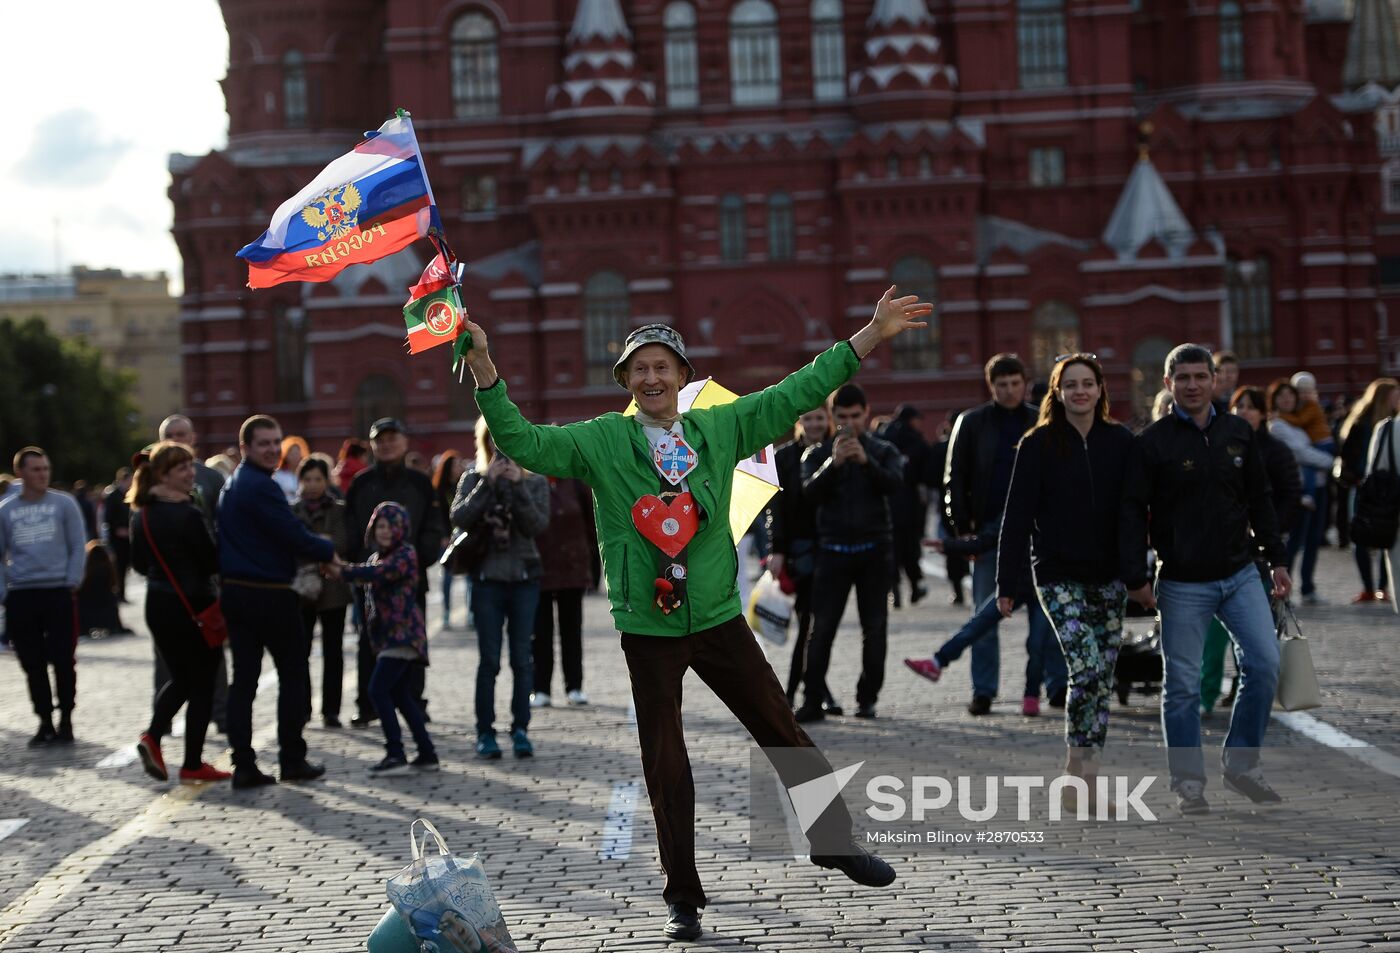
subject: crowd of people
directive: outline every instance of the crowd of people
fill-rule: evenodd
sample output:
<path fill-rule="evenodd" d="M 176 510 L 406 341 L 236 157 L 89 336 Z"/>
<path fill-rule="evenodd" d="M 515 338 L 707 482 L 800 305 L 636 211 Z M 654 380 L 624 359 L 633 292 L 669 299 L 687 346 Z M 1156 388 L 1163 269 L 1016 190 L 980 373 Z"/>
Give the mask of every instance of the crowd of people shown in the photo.
<path fill-rule="evenodd" d="M 1152 419 L 1131 427 L 1115 421 L 1103 369 L 1093 353 L 1061 354 L 1035 400 L 1026 366 L 1013 354 L 997 354 L 984 367 L 990 400 L 947 420 L 930 442 L 912 404 L 881 420 L 852 376 L 874 346 L 919 325 L 929 306 L 886 293 L 868 327 L 776 385 L 722 408 L 679 414 L 676 395 L 695 376 L 679 333 L 656 324 L 631 334 L 614 371 L 637 411 L 560 427 L 529 424 L 509 400 L 478 326 L 467 358 L 481 409 L 473 454 L 418 452 L 403 421 L 385 417 L 331 458 L 263 414 L 243 422 L 237 447 L 201 461 L 190 419 L 174 415 L 106 488 L 52 489 L 52 462 L 39 446 L 20 449 L 0 487 L 0 592 L 6 611 L 5 641 L 21 664 L 39 723 L 31 747 L 73 742 L 78 635 L 119 633 L 129 568 L 146 577 L 144 616 L 156 657 L 151 717 L 136 746 L 146 772 L 169 781 L 162 744 L 184 707 L 182 783 L 224 781 L 239 789 L 322 776 L 303 735 L 316 713 L 309 659 L 320 632 L 322 726 L 341 728 L 345 629 L 357 634 L 353 728 L 382 727 L 385 756 L 369 770 L 378 776 L 439 769 L 427 697 L 429 580 L 441 587 L 441 629 L 454 628 L 454 589 L 460 578 L 479 653 L 474 702 L 475 755 L 502 758 L 495 701 L 503 647 L 511 670 L 508 743 L 515 757 L 532 757 L 531 714 L 556 702 L 584 706 L 583 596 L 604 584 L 632 683 L 642 760 L 666 873 L 667 937 L 697 937 L 705 895 L 694 865 L 694 795 L 681 727 L 681 677 L 692 667 L 762 744 L 810 750 L 815 761 L 796 784 L 828 767 L 801 726 L 846 713 L 828 676 L 840 624 L 853 589 L 862 635 L 853 716 L 878 718 L 890 611 L 930 597 L 921 562 L 927 548 L 945 557 L 952 604 L 971 604 L 967 623 L 903 665 L 931 683 L 969 652 L 972 716 L 988 715 L 1000 693 L 999 626 L 1023 609 L 1028 622 L 1021 714 L 1063 711 L 1069 799 L 1094 808 L 1096 767 L 1109 734 L 1115 663 L 1130 602 L 1159 618 L 1163 670 L 1162 717 L 1172 786 L 1183 814 L 1209 812 L 1200 722 L 1219 703 L 1226 645 L 1234 642 L 1237 673 L 1222 762 L 1225 785 L 1260 804 L 1281 800 L 1262 774 L 1260 754 L 1280 668 L 1271 600 L 1288 600 L 1298 566 L 1302 602 L 1320 605 L 1314 570 L 1330 529 L 1345 547 L 1355 489 L 1371 471 L 1400 468 L 1394 442 L 1400 382 L 1379 378 L 1351 405 L 1321 406 L 1312 374 L 1241 387 L 1235 355 L 1184 343 L 1168 355 Z M 755 528 L 768 571 L 794 596 L 795 637 L 784 692 L 744 623 L 726 514 L 733 464 L 790 433 L 774 457 L 781 489 Z M 894 871 L 850 841 L 850 818 L 838 801 L 817 832 L 838 846 L 811 859 L 865 885 L 889 884 Z M 253 745 L 253 707 L 265 653 L 278 670 L 277 776 L 262 772 Z M 1354 545 L 1361 603 L 1388 599 L 1393 590 L 1384 553 Z M 209 725 L 228 736 L 234 771 L 222 772 L 203 757 Z M 553 690 L 557 628 L 563 692 Z M 409 760 L 400 715 L 417 749 Z"/>

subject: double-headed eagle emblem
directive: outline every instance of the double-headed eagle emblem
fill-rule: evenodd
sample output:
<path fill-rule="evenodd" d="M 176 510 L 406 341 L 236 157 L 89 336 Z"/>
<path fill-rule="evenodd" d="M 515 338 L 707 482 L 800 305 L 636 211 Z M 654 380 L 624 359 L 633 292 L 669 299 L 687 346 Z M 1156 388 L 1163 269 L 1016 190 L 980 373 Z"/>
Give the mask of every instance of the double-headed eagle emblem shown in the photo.
<path fill-rule="evenodd" d="M 354 183 L 348 183 L 327 191 L 310 202 L 301 212 L 302 219 L 309 226 L 317 230 L 317 240 L 337 239 L 342 238 L 358 227 L 357 214 L 362 201 L 360 193 Z"/>

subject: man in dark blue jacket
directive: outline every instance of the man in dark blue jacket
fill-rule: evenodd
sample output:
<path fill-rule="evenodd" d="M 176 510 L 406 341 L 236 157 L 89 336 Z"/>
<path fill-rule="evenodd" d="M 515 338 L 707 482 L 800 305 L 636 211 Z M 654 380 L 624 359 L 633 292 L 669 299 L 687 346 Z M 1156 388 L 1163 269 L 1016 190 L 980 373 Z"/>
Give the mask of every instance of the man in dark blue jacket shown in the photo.
<path fill-rule="evenodd" d="M 331 540 L 314 535 L 297 519 L 272 476 L 279 460 L 282 431 L 275 418 L 260 415 L 247 418 L 240 430 L 241 463 L 225 486 L 217 509 L 222 609 L 227 621 L 233 661 L 233 678 L 229 693 L 227 734 L 234 760 L 233 787 L 244 788 L 275 783 L 276 779 L 259 771 L 252 745 L 252 714 L 264 649 L 271 655 L 279 677 L 278 738 L 282 781 L 312 780 L 324 774 L 324 766 L 307 762 L 303 730 L 308 701 L 305 697 L 308 657 L 298 595 L 290 587 L 299 559 L 338 564 Z"/>

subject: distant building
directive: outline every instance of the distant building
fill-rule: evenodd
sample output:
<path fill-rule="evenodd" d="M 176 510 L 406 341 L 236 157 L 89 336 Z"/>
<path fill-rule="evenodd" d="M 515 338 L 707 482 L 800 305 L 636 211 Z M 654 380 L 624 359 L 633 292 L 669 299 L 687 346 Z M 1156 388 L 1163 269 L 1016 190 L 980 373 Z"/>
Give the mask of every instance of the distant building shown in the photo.
<path fill-rule="evenodd" d="M 59 337 L 82 339 L 94 345 L 109 368 L 132 372 L 135 376 L 133 397 L 145 431 L 152 434 L 162 418 L 180 409 L 183 395 L 177 300 L 170 294 L 167 275 L 128 275 L 114 269 L 95 270 L 76 265 L 68 275 L 0 275 L 0 316 L 21 320 L 36 316 L 42 318 L 52 333 Z"/>
<path fill-rule="evenodd" d="M 430 449 L 465 444 L 474 409 L 469 388 L 450 383 L 443 356 L 407 357 L 398 310 L 429 253 L 426 246 L 318 285 L 293 284 L 253 293 L 234 251 L 264 230 L 273 209 L 398 105 L 412 110 L 450 241 L 469 262 L 467 305 L 488 330 L 513 395 L 533 419 L 568 421 L 623 405 L 608 370 L 629 327 L 666 320 L 685 333 L 696 366 L 738 392 L 763 386 L 861 325 L 887 284 L 937 300 L 934 326 L 868 358 L 860 376 L 878 411 L 905 400 L 940 414 L 985 399 L 980 367 L 997 350 L 1017 351 L 1042 375 L 1059 353 L 1082 347 L 1103 359 L 1117 412 L 1132 417 L 1159 387 L 1163 355 L 1184 339 L 1235 349 L 1252 383 L 1310 368 L 1326 395 L 1354 394 L 1400 354 L 1400 130 L 1383 128 L 1400 78 L 1400 44 L 1389 0 L 1203 0 L 564 0 L 548 3 L 245 0 L 223 6 L 230 37 L 228 149 L 200 157 L 172 156 L 174 234 L 184 259 L 183 335 L 188 407 L 213 442 L 229 441 L 243 416 L 264 409 L 326 448 L 385 412 L 403 413 Z"/>

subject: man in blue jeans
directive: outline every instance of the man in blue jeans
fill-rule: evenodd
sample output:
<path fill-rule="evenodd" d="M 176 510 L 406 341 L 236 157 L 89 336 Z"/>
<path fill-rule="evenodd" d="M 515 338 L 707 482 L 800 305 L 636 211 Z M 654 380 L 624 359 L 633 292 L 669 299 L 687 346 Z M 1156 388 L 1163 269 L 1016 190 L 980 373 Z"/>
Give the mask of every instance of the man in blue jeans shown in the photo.
<path fill-rule="evenodd" d="M 1291 588 L 1285 551 L 1279 535 L 1262 449 L 1254 430 L 1241 418 L 1219 412 L 1210 404 L 1215 373 L 1211 352 L 1199 345 L 1182 344 L 1166 358 L 1164 385 L 1172 394 L 1174 411 L 1146 428 L 1136 439 L 1124 493 L 1121 533 L 1122 577 L 1133 600 L 1160 612 L 1165 675 L 1162 716 L 1172 786 L 1183 814 L 1208 814 L 1200 725 L 1200 671 L 1204 638 L 1212 617 L 1218 617 L 1233 637 L 1242 678 L 1222 756 L 1225 786 L 1260 804 L 1282 800 L 1261 775 L 1259 759 L 1278 680 L 1279 653 L 1268 599 L 1254 562 L 1265 558 L 1271 568 L 1272 596 L 1285 599 Z M 1159 558 L 1156 598 L 1145 571 L 1148 537 Z"/>
<path fill-rule="evenodd" d="M 954 536 L 997 539 L 1020 438 L 1036 423 L 1036 407 L 1025 401 L 1027 380 L 1024 364 L 1014 354 L 997 354 L 985 365 L 985 379 L 993 400 L 959 415 L 950 438 L 945 474 L 945 512 Z M 999 640 L 995 623 L 988 632 L 972 644 L 971 669 L 973 696 L 967 710 L 974 715 L 987 715 L 999 688 Z M 1028 654 L 1033 664 L 1038 657 L 1059 671 L 1058 685 L 1050 684 L 1052 703 L 1063 704 L 1064 672 L 1063 658 L 1052 630 L 1042 632 L 1032 629 L 1027 640 Z M 990 599 L 995 605 L 997 560 L 994 542 L 992 550 L 976 560 L 972 568 L 973 607 L 980 607 Z M 1028 667 L 1026 698 L 1034 691 L 1037 711 L 1041 679 Z M 1023 699 L 1023 710 L 1030 712 Z"/>

